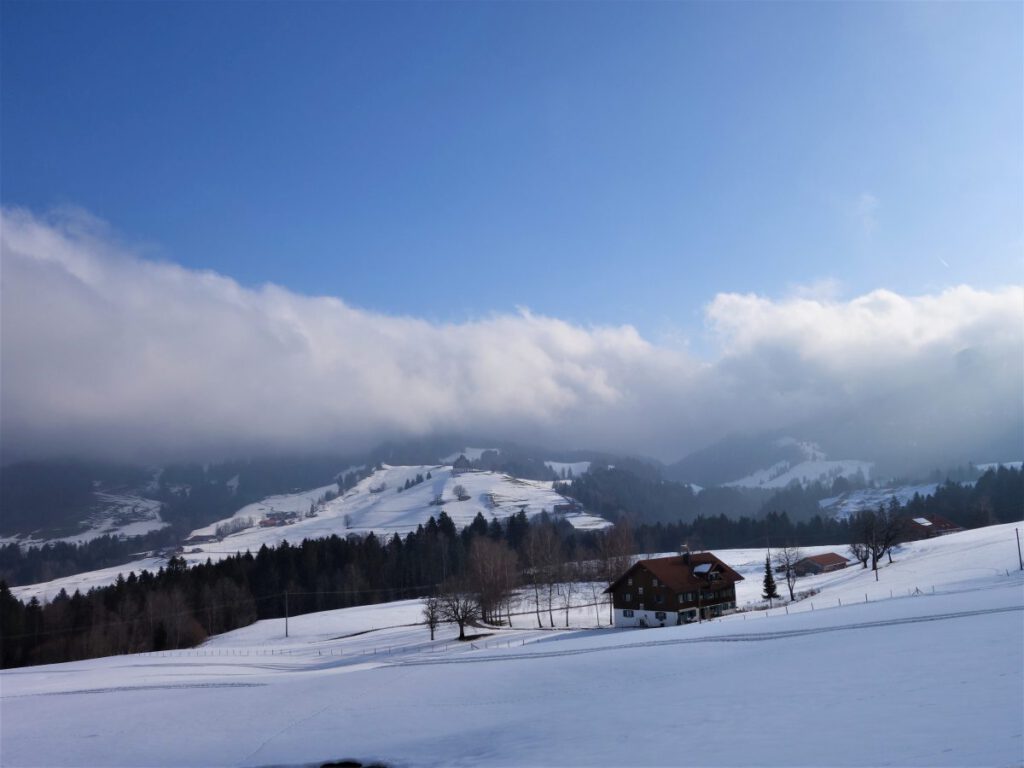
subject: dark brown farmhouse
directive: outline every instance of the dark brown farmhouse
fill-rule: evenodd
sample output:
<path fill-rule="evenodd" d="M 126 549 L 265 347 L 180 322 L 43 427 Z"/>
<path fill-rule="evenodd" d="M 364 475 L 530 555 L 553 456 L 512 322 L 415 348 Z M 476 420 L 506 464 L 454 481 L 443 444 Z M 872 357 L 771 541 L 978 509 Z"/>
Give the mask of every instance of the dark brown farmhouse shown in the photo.
<path fill-rule="evenodd" d="M 904 529 L 907 540 L 916 540 L 941 536 L 963 531 L 964 529 L 947 519 L 938 515 L 932 514 L 927 516 L 910 518 L 906 520 Z"/>
<path fill-rule="evenodd" d="M 835 553 L 825 553 L 820 555 L 810 556 L 802 559 L 793 565 L 794 572 L 799 576 L 818 574 L 838 570 L 847 567 L 848 563 L 846 558 Z"/>
<path fill-rule="evenodd" d="M 744 578 L 712 554 L 685 552 L 678 556 L 641 560 L 636 563 L 611 584 L 605 592 L 612 595 L 615 625 L 623 627 L 675 625 L 717 616 L 734 609 L 736 604 L 735 583 Z"/>

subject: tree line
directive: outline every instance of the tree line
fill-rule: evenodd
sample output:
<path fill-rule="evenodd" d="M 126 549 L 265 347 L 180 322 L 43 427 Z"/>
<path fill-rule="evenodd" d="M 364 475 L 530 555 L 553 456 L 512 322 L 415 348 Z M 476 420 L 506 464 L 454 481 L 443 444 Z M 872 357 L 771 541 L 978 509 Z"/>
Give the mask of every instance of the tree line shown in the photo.
<path fill-rule="evenodd" d="M 462 632 L 476 620 L 497 624 L 512 621 L 511 603 L 519 589 L 532 595 L 537 625 L 554 626 L 556 611 L 570 607 L 573 589 L 590 588 L 594 604 L 599 603 L 600 587 L 620 574 L 632 553 L 674 552 L 685 542 L 692 550 L 740 547 L 863 544 L 873 565 L 893 547 L 883 528 L 886 520 L 937 513 L 967 528 L 1022 519 L 1024 487 L 1020 470 L 1003 468 L 987 473 L 972 486 L 947 483 L 932 495 L 841 520 L 817 517 L 794 523 L 785 511 L 772 511 L 762 517 L 697 516 L 693 521 L 631 525 L 625 515 L 615 527 L 602 532 L 579 531 L 545 514 L 529 521 L 523 511 L 502 521 L 479 516 L 460 532 L 444 511 L 404 537 L 338 536 L 246 552 L 189 568 L 179 556 L 156 572 L 131 573 L 110 586 L 70 595 L 63 591 L 49 603 L 17 601 L 5 582 L 0 582 L 0 666 L 6 667 L 193 646 L 212 634 L 228 631 L 262 619 L 400 599 L 454 596 L 470 607 L 445 609 Z M 871 519 L 882 528 L 866 526 Z"/>
<path fill-rule="evenodd" d="M 486 519 L 481 515 L 460 532 L 444 511 L 403 538 L 396 534 L 386 541 L 375 535 L 324 538 L 242 553 L 191 567 L 180 557 L 172 557 L 165 568 L 119 577 L 116 584 L 70 595 L 64 590 L 45 605 L 35 598 L 24 604 L 13 596 L 7 583 L 0 582 L 0 667 L 63 661 L 113 654 L 153 651 L 193 646 L 212 634 L 228 631 L 262 619 L 283 617 L 287 609 L 292 615 L 436 594 L 440 587 L 468 579 L 486 585 L 484 604 L 487 618 L 496 621 L 504 607 L 505 587 L 494 590 L 491 579 L 500 573 L 513 584 L 523 569 L 546 573 L 556 571 L 556 565 L 599 549 L 599 540 L 611 534 L 574 532 L 567 523 L 554 521 L 545 514 L 530 522 L 523 511 L 503 521 Z M 552 561 L 540 559 L 530 548 L 539 538 L 549 543 Z"/>

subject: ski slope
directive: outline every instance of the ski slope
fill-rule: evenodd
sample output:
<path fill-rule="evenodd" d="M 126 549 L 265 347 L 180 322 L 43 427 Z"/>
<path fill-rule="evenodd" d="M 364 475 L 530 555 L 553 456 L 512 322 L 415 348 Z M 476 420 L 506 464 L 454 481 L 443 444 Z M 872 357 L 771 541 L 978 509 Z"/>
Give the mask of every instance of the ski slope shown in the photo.
<path fill-rule="evenodd" d="M 805 485 L 816 482 L 830 483 L 838 477 L 852 478 L 861 475 L 866 479 L 870 477 L 872 462 L 856 460 L 829 460 L 819 459 L 800 462 L 794 465 L 787 461 L 781 461 L 769 468 L 760 470 L 740 479 L 722 484 L 726 487 L 773 489 L 782 489 L 795 481 Z"/>
<path fill-rule="evenodd" d="M 302 539 L 338 535 L 375 533 L 379 535 L 408 534 L 444 510 L 459 529 L 471 523 L 478 513 L 486 518 L 503 520 L 523 510 L 531 517 L 565 502 L 565 498 L 553 490 L 551 482 L 525 480 L 494 472 L 472 471 L 456 474 L 450 466 L 384 466 L 336 499 L 317 502 L 331 486 L 291 496 L 276 497 L 242 509 L 229 519 L 252 518 L 259 520 L 269 509 L 306 514 L 311 504 L 315 506 L 316 517 L 298 519 L 294 524 L 268 529 L 254 528 L 228 536 L 210 550 L 254 551 L 264 544 L 272 546 L 286 539 L 294 543 Z M 595 515 L 577 514 L 566 517 L 577 528 L 601 528 L 610 524 Z M 193 533 L 208 534 L 227 521 L 220 521 Z M 454 491 L 461 485 L 468 497 L 460 501 Z M 418 476 L 424 481 L 404 490 L 405 481 L 415 481 Z"/>
<path fill-rule="evenodd" d="M 905 505 L 916 495 L 923 497 L 934 495 L 939 485 L 935 483 L 878 488 L 861 489 L 819 500 L 819 507 L 822 512 L 837 519 L 846 519 L 862 510 L 876 510 L 880 505 L 887 506 L 891 498 L 895 497 L 901 505 Z"/>
<path fill-rule="evenodd" d="M 857 568 L 802 581 L 821 589 L 812 599 L 772 611 L 737 614 L 697 625 L 644 630 L 595 629 L 593 608 L 571 611 L 572 630 L 538 630 L 532 614 L 471 643 L 458 643 L 447 626 L 432 643 L 413 600 L 291 618 L 286 639 L 283 620 L 267 621 L 217 637 L 197 650 L 95 660 L 0 672 L 0 731 L 4 766 L 307 766 L 344 758 L 407 766 L 671 765 L 780 766 L 1012 766 L 1024 760 L 1024 581 L 1018 567 L 1013 525 L 1003 525 L 909 545 L 875 577 Z M 764 551 L 736 550 L 717 554 L 751 574 Z"/>
<path fill-rule="evenodd" d="M 503 520 L 523 510 L 530 518 L 567 501 L 563 496 L 552 489 L 552 482 L 525 480 L 494 472 L 472 471 L 454 475 L 451 466 L 384 466 L 339 497 L 325 502 L 325 495 L 338 489 L 334 484 L 298 493 L 274 496 L 239 509 L 234 515 L 191 532 L 191 538 L 212 538 L 219 527 L 235 523 L 246 527 L 219 540 L 187 542 L 183 556 L 190 565 L 220 559 L 245 551 L 257 552 L 263 545 L 274 547 L 285 541 L 295 544 L 302 540 L 373 533 L 380 536 L 405 535 L 445 511 L 459 529 L 470 524 L 479 512 L 488 520 Z M 113 583 L 119 575 L 160 568 L 165 562 L 147 558 L 115 567 L 11 589 L 21 599 L 51 600 L 62 588 L 69 592 Z M 579 530 L 597 530 L 611 525 L 604 519 L 583 511 L 558 514 Z M 297 515 L 290 524 L 266 528 L 258 523 L 276 512 Z M 425 481 L 400 492 L 407 480 L 415 480 L 419 474 Z M 461 485 L 469 498 L 459 501 L 454 489 Z M 307 517 L 312 506 L 316 517 Z"/>
<path fill-rule="evenodd" d="M 80 530 L 73 534 L 57 538 L 29 536 L 18 536 L 0 537 L 0 544 L 16 543 L 24 548 L 54 543 L 82 544 L 103 536 L 133 537 L 142 535 L 165 528 L 169 524 L 163 521 L 160 514 L 162 506 L 160 501 L 143 497 L 130 490 L 94 490 L 92 503 L 86 518 L 79 523 Z"/>

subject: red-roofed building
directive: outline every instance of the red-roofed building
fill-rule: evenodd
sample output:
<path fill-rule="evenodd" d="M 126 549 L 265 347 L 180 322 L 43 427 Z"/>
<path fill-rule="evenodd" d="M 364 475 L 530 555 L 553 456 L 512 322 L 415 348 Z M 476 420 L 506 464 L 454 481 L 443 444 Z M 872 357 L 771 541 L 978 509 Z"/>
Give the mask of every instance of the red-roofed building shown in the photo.
<path fill-rule="evenodd" d="M 825 553 L 823 554 L 806 557 L 794 564 L 793 569 L 798 576 L 804 576 L 810 574 L 818 574 L 838 570 L 848 566 L 848 560 L 844 557 L 835 553 Z"/>
<path fill-rule="evenodd" d="M 675 625 L 722 615 L 736 607 L 735 583 L 744 578 L 711 553 L 685 553 L 678 556 L 639 560 L 604 591 L 612 595 L 615 626 L 624 627 Z"/>

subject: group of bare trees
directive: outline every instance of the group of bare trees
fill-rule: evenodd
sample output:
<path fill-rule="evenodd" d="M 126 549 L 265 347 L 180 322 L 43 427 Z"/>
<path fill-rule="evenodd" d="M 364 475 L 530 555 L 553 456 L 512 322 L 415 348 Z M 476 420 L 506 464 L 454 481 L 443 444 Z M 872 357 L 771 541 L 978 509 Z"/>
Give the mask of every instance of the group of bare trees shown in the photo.
<path fill-rule="evenodd" d="M 901 516 L 899 504 L 894 497 L 887 508 L 880 504 L 877 510 L 867 510 L 857 513 L 851 521 L 852 540 L 848 551 L 867 569 L 869 559 L 877 582 L 878 578 L 878 565 L 881 559 L 887 556 L 890 563 L 892 562 L 892 550 L 903 538 L 905 531 L 905 519 Z"/>
<path fill-rule="evenodd" d="M 480 536 L 472 540 L 466 570 L 460 577 L 447 580 L 436 595 L 424 600 L 423 615 L 433 641 L 437 628 L 443 623 L 453 623 L 459 627 L 460 639 L 465 639 L 465 627 L 479 621 L 492 625 L 513 623 L 513 605 L 519 601 L 520 590 L 524 588 L 532 596 L 538 628 L 556 626 L 555 611 L 564 612 L 564 626 L 569 627 L 570 612 L 582 594 L 590 598 L 595 610 L 596 623 L 601 624 L 602 590 L 630 566 L 634 544 L 629 524 L 623 523 L 603 533 L 597 540 L 596 550 L 581 550 L 574 559 L 567 558 L 555 527 L 547 524 L 531 525 L 517 554 L 503 541 Z M 611 602 L 609 597 L 609 623 L 611 623 Z"/>

